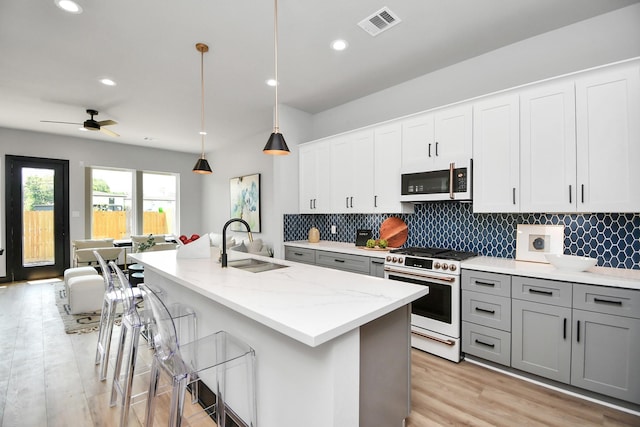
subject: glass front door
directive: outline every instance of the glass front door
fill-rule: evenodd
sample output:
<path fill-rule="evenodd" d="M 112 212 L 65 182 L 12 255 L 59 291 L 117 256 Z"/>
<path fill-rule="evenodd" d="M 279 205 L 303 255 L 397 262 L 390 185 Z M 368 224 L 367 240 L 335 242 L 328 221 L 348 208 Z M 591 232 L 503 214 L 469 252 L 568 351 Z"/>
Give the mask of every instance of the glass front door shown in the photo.
<path fill-rule="evenodd" d="M 68 210 L 68 162 L 63 160 L 46 159 L 12 156 L 6 156 L 7 208 L 7 248 L 8 274 L 12 280 L 29 280 L 60 276 L 69 265 Z"/>

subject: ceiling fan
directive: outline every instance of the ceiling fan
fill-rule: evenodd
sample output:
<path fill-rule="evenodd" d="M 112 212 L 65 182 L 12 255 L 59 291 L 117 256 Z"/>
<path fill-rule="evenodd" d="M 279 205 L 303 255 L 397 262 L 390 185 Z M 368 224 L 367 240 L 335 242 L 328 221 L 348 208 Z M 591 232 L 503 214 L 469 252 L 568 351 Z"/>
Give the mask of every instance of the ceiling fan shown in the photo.
<path fill-rule="evenodd" d="M 41 120 L 41 122 L 48 123 L 71 124 L 78 125 L 82 125 L 84 129 L 92 131 L 100 131 L 110 136 L 119 137 L 120 135 L 108 129 L 104 128 L 104 126 L 117 125 L 117 121 L 109 120 L 98 121 L 94 120 L 94 116 L 98 115 L 100 113 L 96 110 L 92 109 L 87 109 L 86 113 L 90 115 L 90 119 L 85 120 L 83 123 L 67 122 L 53 121 Z"/>

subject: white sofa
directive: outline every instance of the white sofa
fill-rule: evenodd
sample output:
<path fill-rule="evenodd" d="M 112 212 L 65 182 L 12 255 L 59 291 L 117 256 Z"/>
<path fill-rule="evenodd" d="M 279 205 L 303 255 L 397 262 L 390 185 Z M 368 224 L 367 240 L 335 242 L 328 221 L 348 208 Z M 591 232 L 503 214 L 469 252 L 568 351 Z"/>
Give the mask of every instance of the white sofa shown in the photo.
<path fill-rule="evenodd" d="M 113 243 L 115 239 L 109 238 L 103 239 L 95 239 L 73 240 L 73 267 L 88 266 L 97 266 L 98 262 L 93 252 L 95 250 L 108 262 L 117 260 L 123 252 L 123 248 L 119 247 L 114 247 Z"/>

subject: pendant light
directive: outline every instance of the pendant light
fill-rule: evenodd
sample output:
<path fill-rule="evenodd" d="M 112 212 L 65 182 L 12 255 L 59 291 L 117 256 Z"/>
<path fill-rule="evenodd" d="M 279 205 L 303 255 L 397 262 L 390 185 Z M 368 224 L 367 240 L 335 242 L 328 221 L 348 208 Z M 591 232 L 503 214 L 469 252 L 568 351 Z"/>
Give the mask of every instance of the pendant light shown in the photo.
<path fill-rule="evenodd" d="M 274 45 L 275 83 L 275 101 L 274 124 L 273 132 L 270 136 L 266 145 L 263 150 L 264 154 L 277 155 L 288 155 L 290 152 L 284 138 L 279 129 L 278 110 L 278 88 L 279 84 L 278 77 L 278 41 L 277 0 L 274 0 Z"/>
<path fill-rule="evenodd" d="M 209 48 L 205 43 L 197 43 L 196 48 L 201 54 L 201 128 L 200 134 L 201 136 L 201 157 L 197 161 L 193 169 L 193 173 L 204 174 L 211 174 L 212 172 L 208 162 L 205 157 L 204 148 L 204 142 L 206 134 L 204 124 L 204 64 L 204 53 L 208 52 Z"/>

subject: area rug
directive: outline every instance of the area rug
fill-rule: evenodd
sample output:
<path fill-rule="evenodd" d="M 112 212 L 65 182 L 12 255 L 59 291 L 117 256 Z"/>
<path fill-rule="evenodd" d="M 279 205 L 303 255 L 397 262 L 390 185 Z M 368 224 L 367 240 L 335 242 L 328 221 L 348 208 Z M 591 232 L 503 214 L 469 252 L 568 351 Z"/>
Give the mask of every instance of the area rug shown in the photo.
<path fill-rule="evenodd" d="M 79 334 L 92 332 L 98 330 L 100 322 L 100 311 L 92 313 L 71 314 L 65 289 L 64 282 L 55 283 L 55 291 L 56 305 L 63 321 L 66 334 Z M 119 323 L 120 314 L 118 313 L 116 318 L 116 322 Z"/>

